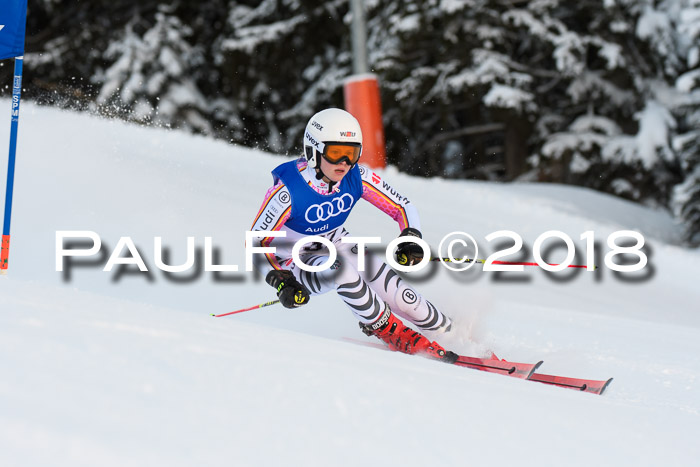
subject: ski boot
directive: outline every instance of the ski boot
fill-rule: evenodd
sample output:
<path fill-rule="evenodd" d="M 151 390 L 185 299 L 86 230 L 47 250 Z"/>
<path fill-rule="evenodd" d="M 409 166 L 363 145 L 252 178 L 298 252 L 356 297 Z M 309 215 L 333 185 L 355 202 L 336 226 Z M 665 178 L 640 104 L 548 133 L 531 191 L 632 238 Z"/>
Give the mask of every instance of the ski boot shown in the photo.
<path fill-rule="evenodd" d="M 359 323 L 362 332 L 369 336 L 375 336 L 386 343 L 390 349 L 404 353 L 411 354 L 420 354 L 449 363 L 454 363 L 458 357 L 456 353 L 446 350 L 436 342 L 431 342 L 424 336 L 418 332 L 408 327 L 387 308 L 381 318 L 374 323 L 370 324 Z"/>

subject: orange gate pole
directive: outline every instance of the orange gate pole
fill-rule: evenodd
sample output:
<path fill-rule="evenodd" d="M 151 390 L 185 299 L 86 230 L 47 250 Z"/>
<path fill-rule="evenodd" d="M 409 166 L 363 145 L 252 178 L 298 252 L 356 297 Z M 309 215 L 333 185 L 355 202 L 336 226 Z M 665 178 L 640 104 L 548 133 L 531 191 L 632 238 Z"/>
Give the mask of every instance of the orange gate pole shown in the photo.
<path fill-rule="evenodd" d="M 359 121 L 363 136 L 363 145 L 361 163 L 371 168 L 386 168 L 386 149 L 378 81 L 376 75 L 370 74 L 350 76 L 344 83 L 344 97 L 346 110 L 350 113 Z"/>

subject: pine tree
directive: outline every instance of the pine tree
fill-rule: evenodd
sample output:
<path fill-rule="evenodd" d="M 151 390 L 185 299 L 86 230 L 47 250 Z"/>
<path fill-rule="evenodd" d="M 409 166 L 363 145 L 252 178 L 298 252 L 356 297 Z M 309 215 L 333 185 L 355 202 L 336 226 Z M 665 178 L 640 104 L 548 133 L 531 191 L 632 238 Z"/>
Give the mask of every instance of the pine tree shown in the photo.
<path fill-rule="evenodd" d="M 367 0 L 369 65 L 379 78 L 389 161 L 410 174 L 498 180 L 529 179 L 579 184 L 649 204 L 672 209 L 686 225 L 688 243 L 699 244 L 698 167 L 700 112 L 700 0 L 529 0 Z M 140 0 L 73 2 L 66 0 L 29 0 L 27 51 L 25 58 L 26 97 L 42 102 L 109 113 L 123 118 L 185 128 L 280 153 L 299 153 L 305 121 L 315 112 L 329 106 L 343 107 L 343 81 L 351 72 L 348 0 L 321 2 L 309 0 Z M 0 66 L 0 78 L 9 84 L 10 66 Z"/>
<path fill-rule="evenodd" d="M 674 142 L 680 155 L 685 173 L 685 180 L 674 187 L 673 191 L 672 206 L 677 218 L 683 222 L 685 239 L 688 244 L 695 247 L 700 247 L 700 129 L 700 113 L 696 112 L 689 120 L 694 123 L 694 129 L 676 138 Z"/>
<path fill-rule="evenodd" d="M 96 101 L 96 109 L 103 109 L 131 120 L 153 122 L 164 125 L 189 128 L 211 134 L 211 126 L 208 120 L 208 108 L 207 101 L 194 80 L 194 71 L 204 63 L 203 54 L 199 47 L 192 47 L 185 38 L 192 35 L 192 29 L 186 26 L 166 8 L 161 6 L 153 19 L 155 23 L 142 34 L 135 31 L 135 26 L 141 22 L 141 18 L 135 18 L 126 25 L 122 36 L 113 41 L 105 51 L 103 56 L 112 63 L 104 70 L 97 73 L 92 79 L 100 85 Z"/>

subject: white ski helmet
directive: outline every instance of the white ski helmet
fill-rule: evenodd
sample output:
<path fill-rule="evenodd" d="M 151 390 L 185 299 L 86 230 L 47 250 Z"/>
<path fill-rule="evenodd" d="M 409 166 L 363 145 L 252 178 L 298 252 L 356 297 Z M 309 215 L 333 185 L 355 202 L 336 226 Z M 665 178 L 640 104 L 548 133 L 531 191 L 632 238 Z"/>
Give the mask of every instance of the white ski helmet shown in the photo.
<path fill-rule="evenodd" d="M 361 154 L 362 142 L 362 134 L 359 122 L 348 112 L 344 110 L 336 108 L 329 108 L 315 114 L 309 121 L 306 127 L 304 137 L 304 153 L 310 166 L 314 168 L 320 168 L 320 160 L 328 143 L 335 143 L 355 145 L 359 148 L 357 155 L 358 160 Z M 356 159 L 351 165 L 357 162 Z"/>

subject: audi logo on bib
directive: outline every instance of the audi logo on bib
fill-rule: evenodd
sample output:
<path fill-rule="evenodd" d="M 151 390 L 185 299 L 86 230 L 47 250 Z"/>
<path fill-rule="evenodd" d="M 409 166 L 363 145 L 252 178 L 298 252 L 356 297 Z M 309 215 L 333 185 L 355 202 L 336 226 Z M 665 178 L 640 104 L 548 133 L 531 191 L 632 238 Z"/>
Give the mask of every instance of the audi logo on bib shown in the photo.
<path fill-rule="evenodd" d="M 354 199 L 349 193 L 346 193 L 341 196 L 330 201 L 312 205 L 306 210 L 305 217 L 306 221 L 313 224 L 327 220 L 350 210 L 353 205 Z"/>

